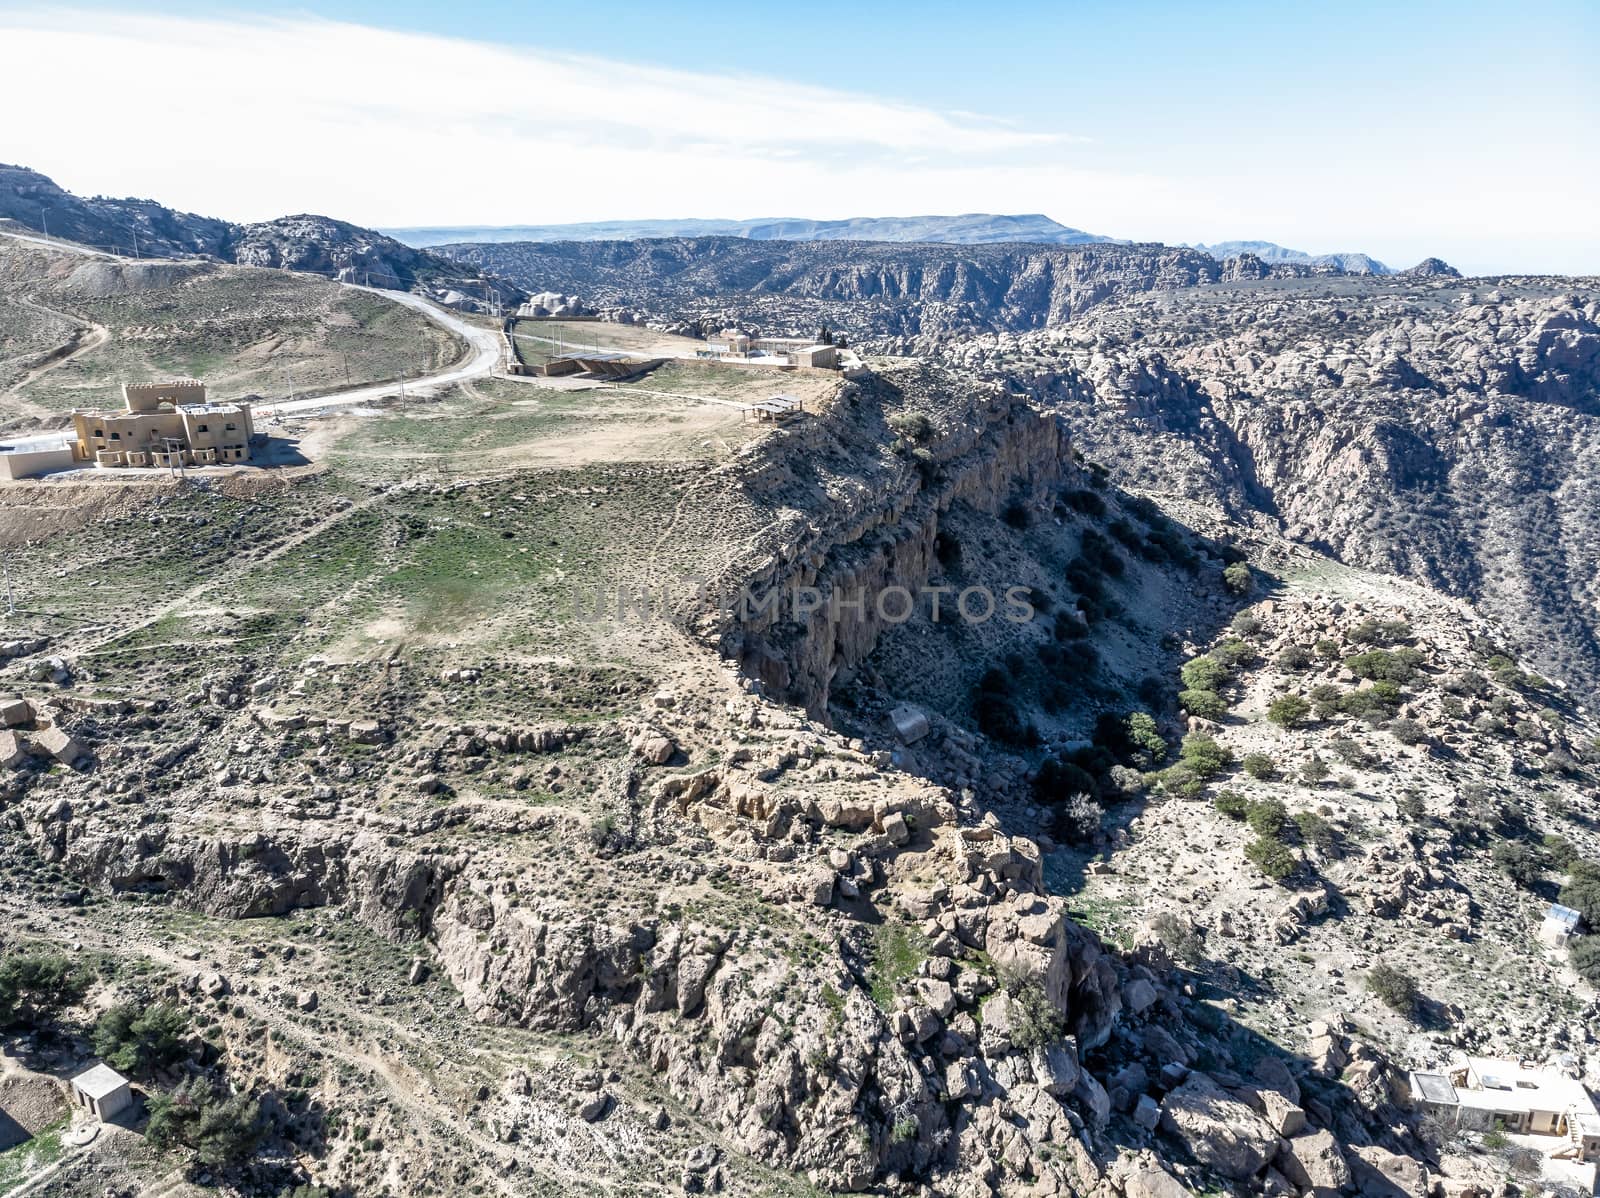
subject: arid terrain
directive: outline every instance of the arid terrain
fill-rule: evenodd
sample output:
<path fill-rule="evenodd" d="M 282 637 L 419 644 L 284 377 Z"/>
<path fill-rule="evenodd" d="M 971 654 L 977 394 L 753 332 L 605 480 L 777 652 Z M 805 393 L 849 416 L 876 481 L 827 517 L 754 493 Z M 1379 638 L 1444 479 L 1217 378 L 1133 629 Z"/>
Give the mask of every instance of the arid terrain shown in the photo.
<path fill-rule="evenodd" d="M 133 375 L 200 375 L 223 397 L 327 394 L 264 427 L 278 456 L 183 474 L 83 469 L 0 485 L 0 541 L 13 610 L 0 630 L 0 1133 L 0 1194 L 43 1196 L 664 1194 L 1355 1198 L 1495 1198 L 1576 1184 L 1507 1136 L 1448 1130 L 1415 1109 L 1406 1075 L 1471 1053 L 1551 1062 L 1600 1084 L 1600 1018 L 1592 959 L 1536 938 L 1552 900 L 1590 903 L 1600 854 L 1600 726 L 1594 714 L 1592 447 L 1600 342 L 1590 284 L 1414 275 L 1375 279 L 1153 246 L 861 246 L 724 240 L 477 247 L 469 258 L 520 286 L 636 308 L 651 323 L 517 321 L 510 335 L 646 357 L 723 321 L 773 333 L 844 330 L 866 360 L 859 378 L 674 359 L 620 382 L 485 374 L 340 406 L 338 390 L 457 364 L 467 349 L 425 312 L 306 273 L 217 262 L 104 259 L 0 239 L 0 403 L 11 431 L 50 426 Z M 103 1126 L 69 1106 L 62 1082 L 101 1059 L 133 1079 L 135 1109 Z M 804 398 L 804 414 L 757 422 L 748 408 L 780 392 Z"/>

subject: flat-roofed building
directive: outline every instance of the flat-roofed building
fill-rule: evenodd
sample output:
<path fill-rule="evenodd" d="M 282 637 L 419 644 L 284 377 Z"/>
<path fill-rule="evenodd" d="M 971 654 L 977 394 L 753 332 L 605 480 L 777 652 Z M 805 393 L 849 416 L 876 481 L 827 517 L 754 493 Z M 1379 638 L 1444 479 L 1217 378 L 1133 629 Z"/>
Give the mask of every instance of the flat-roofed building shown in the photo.
<path fill-rule="evenodd" d="M 1538 931 L 1538 938 L 1546 945 L 1558 948 L 1567 946 L 1570 941 L 1580 933 L 1582 922 L 1581 914 L 1576 910 L 1553 902 L 1545 914 Z"/>
<path fill-rule="evenodd" d="M 1408 1078 L 1413 1103 L 1448 1127 L 1484 1132 L 1498 1129 L 1511 1133 L 1555 1137 L 1548 1155 L 1572 1157 L 1586 1161 L 1600 1161 L 1600 1114 L 1583 1083 L 1556 1069 L 1530 1067 L 1519 1062 L 1489 1058 L 1468 1058 L 1466 1063 L 1443 1072 L 1413 1071 Z"/>
<path fill-rule="evenodd" d="M 63 432 L 59 432 L 12 439 L 0 442 L 0 478 L 14 480 L 71 468 L 76 464 L 72 436 Z"/>
<path fill-rule="evenodd" d="M 202 466 L 249 461 L 254 430 L 250 405 L 244 402 L 208 403 L 204 382 L 186 379 L 157 383 L 123 384 L 124 407 L 123 411 L 74 411 L 74 457 L 103 468 Z"/>
<path fill-rule="evenodd" d="M 102 1122 L 112 1119 L 132 1105 L 133 1099 L 129 1081 L 102 1062 L 71 1079 L 71 1087 L 74 1100 L 80 1107 L 91 1112 Z"/>

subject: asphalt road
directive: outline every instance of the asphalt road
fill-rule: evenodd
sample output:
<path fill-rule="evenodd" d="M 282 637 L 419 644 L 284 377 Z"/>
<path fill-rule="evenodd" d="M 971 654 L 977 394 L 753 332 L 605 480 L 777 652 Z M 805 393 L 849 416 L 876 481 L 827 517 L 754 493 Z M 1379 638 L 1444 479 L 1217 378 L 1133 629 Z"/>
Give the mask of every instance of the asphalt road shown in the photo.
<path fill-rule="evenodd" d="M 500 362 L 501 340 L 498 332 L 470 324 L 428 300 L 406 292 L 342 284 L 356 290 L 368 291 L 415 310 L 466 341 L 470 350 L 465 360 L 443 371 L 398 382 L 369 385 L 335 392 L 316 397 L 256 405 L 252 410 L 258 415 L 301 413 L 366 403 L 398 395 L 403 391 L 413 393 L 490 375 Z"/>

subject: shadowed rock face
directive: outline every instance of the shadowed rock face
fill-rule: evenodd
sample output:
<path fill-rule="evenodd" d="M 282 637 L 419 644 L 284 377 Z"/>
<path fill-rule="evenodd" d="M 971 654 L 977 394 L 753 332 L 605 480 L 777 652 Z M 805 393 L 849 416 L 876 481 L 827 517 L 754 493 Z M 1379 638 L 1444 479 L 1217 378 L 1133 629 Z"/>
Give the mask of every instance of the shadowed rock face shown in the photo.
<path fill-rule="evenodd" d="M 1024 383 L 1062 408 L 1085 451 L 1112 466 L 1123 484 L 1196 501 L 1235 519 L 1267 520 L 1288 536 L 1355 564 L 1408 576 L 1472 599 L 1515 631 L 1537 665 L 1596 694 L 1600 676 L 1600 287 L 1588 280 L 1468 280 L 1416 277 L 1390 280 L 1293 280 L 1136 297 L 1095 310 L 1067 330 L 978 340 L 948 350 L 957 363 Z"/>

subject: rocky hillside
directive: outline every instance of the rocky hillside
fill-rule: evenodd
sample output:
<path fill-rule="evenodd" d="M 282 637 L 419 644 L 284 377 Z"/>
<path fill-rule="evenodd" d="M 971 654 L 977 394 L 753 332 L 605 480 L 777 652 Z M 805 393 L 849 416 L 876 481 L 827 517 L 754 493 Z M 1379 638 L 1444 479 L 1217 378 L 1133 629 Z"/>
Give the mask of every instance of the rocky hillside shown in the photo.
<path fill-rule="evenodd" d="M 622 304 L 653 312 L 709 315 L 727 310 L 748 320 L 779 319 L 800 327 L 826 322 L 858 337 L 928 339 L 990 329 L 1031 329 L 1062 322 L 1113 296 L 1214 282 L 1223 276 L 1223 264 L 1198 251 L 1153 245 L 1032 246 L 1015 244 L 979 246 L 873 243 L 756 242 L 745 238 L 714 237 L 643 241 L 443 246 L 439 252 L 534 289 L 573 292 L 596 304 Z"/>
<path fill-rule="evenodd" d="M 44 175 L 24 167 L 0 164 L 0 216 L 28 229 L 124 255 L 139 257 L 204 257 L 241 264 L 298 270 L 375 286 L 408 290 L 425 286 L 437 291 L 459 289 L 482 297 L 485 284 L 481 274 L 378 233 L 323 216 L 302 215 L 251 224 L 240 224 L 173 210 L 153 200 L 74 196 Z M 499 283 L 506 302 L 520 301 L 522 293 L 512 286 Z"/>
<path fill-rule="evenodd" d="M 1139 295 L 1097 307 L 1063 330 L 980 338 L 949 350 L 953 361 L 1030 388 L 1066 414 L 1083 447 L 1127 486 L 1196 503 L 1230 521 L 1260 524 L 1351 563 L 1406 576 L 1471 599 L 1506 625 L 1533 662 L 1592 697 L 1600 693 L 1600 492 L 1600 291 L 1592 280 L 1459 280 L 1445 276 L 1410 276 L 1392 280 L 1281 280 Z"/>
<path fill-rule="evenodd" d="M 958 216 L 889 217 L 812 220 L 789 218 L 764 218 L 740 221 L 703 219 L 616 221 L 538 226 L 492 226 L 397 228 L 384 231 L 412 246 L 427 247 L 455 242 L 572 241 L 653 239 L 705 236 L 736 236 L 754 239 L 795 241 L 824 240 L 916 242 L 963 244 L 1018 242 L 1042 244 L 1083 244 L 1109 242 L 1116 240 L 1070 228 L 1040 214 L 1020 215 L 969 214 Z"/>

